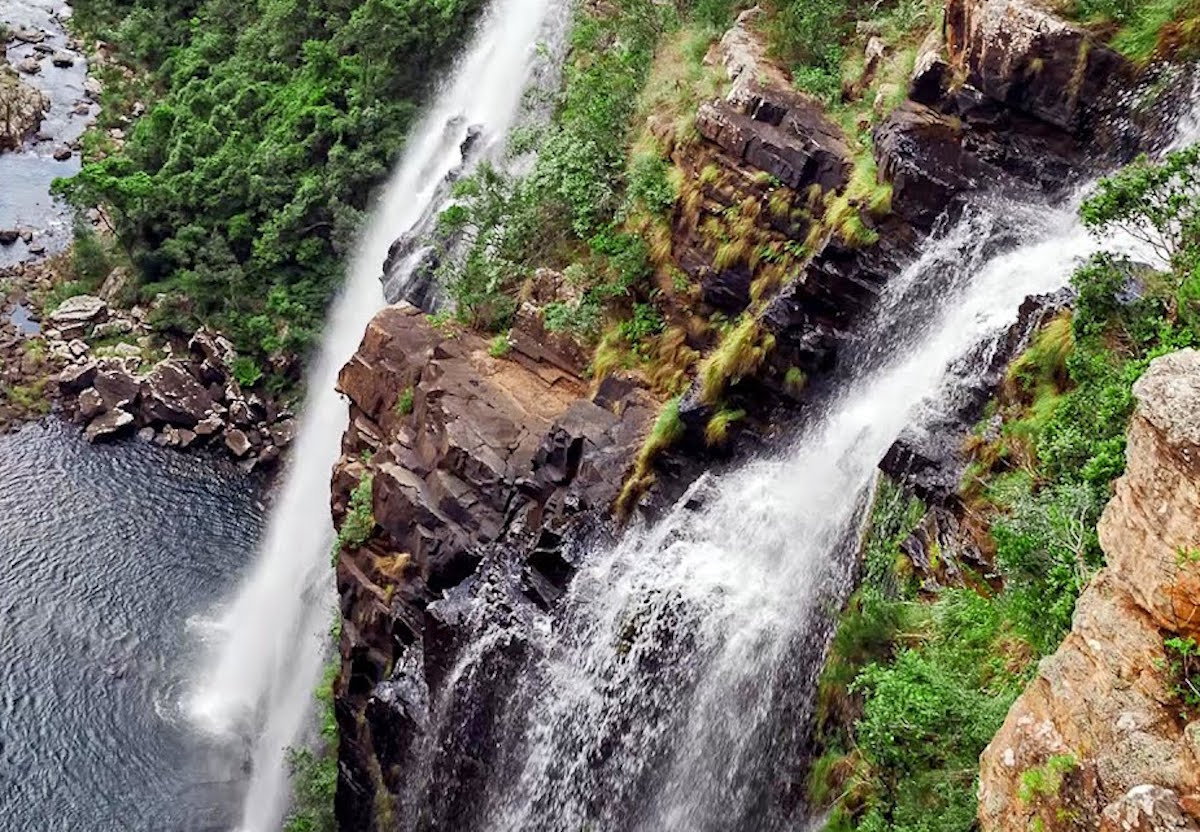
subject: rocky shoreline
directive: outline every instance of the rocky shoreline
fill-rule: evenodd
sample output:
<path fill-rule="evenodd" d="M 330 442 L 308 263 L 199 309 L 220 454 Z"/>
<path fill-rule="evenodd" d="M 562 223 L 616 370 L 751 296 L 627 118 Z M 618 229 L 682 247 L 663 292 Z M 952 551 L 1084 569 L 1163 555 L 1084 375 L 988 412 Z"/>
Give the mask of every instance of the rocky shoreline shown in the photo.
<path fill-rule="evenodd" d="M 189 336 L 157 333 L 149 324 L 152 308 L 126 305 L 131 275 L 126 267 L 113 268 L 96 292 L 51 301 L 74 276 L 69 244 L 56 233 L 69 217 L 69 209 L 57 202 L 41 228 L 29 223 L 0 224 L 0 253 L 11 261 L 0 266 L 0 434 L 53 412 L 81 424 L 88 441 L 101 442 L 131 436 L 182 451 L 203 450 L 227 455 L 246 471 L 272 468 L 292 442 L 296 429 L 293 415 L 264 392 L 243 389 L 233 370 L 237 352 L 221 335 L 202 329 Z M 72 12 L 65 6 L 39 22 L 10 27 L 10 55 L 0 59 L 0 105 L 7 104 L 8 119 L 0 125 L 0 160 L 41 166 L 48 158 L 61 163 L 78 159 L 85 126 L 92 124 L 103 88 L 94 71 L 113 60 L 107 44 L 95 43 L 91 62 L 82 55 L 83 46 L 64 30 Z M 109 225 L 100 209 L 92 209 L 81 219 L 104 240 Z M 125 137 L 123 128 L 105 131 L 105 144 L 118 147 Z M 16 192 L 15 201 L 47 202 L 50 194 Z M 84 74 L 50 81 L 45 77 L 58 69 Z M 146 109 L 136 102 L 131 114 L 117 119 L 127 125 Z M 64 176 L 76 169 L 64 164 Z M 7 60 L 18 57 L 11 69 Z M 129 69 L 118 68 L 128 79 Z"/>

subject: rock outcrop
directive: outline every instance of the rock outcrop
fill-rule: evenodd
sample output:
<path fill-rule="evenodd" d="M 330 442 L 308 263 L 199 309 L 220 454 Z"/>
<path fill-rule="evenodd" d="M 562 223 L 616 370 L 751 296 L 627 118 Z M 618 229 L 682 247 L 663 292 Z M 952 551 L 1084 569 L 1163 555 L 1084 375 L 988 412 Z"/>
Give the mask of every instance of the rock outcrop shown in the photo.
<path fill-rule="evenodd" d="M 1189 681 L 1178 676 L 1165 640 L 1200 638 L 1200 352 L 1188 350 L 1157 359 L 1134 389 L 1138 404 L 1128 435 L 1128 467 L 1098 527 L 1107 563 L 1078 601 L 1072 631 L 1056 653 L 1042 662 L 1036 678 L 1015 703 L 1002 728 L 982 756 L 979 818 L 984 832 L 1024 832 L 1029 829 L 1192 830 L 1200 828 L 1200 717 L 1182 702 L 1178 693 Z M 1057 768 L 1051 788 L 1029 786 L 1048 780 L 1027 774 Z"/>
<path fill-rule="evenodd" d="M 37 131 L 49 106 L 49 101 L 43 93 L 23 82 L 0 55 L 0 151 L 18 149 L 25 140 Z"/>
<path fill-rule="evenodd" d="M 492 357 L 488 343 L 474 334 L 437 328 L 416 308 L 402 303 L 382 310 L 370 324 L 360 348 L 340 374 L 340 388 L 349 397 L 351 418 L 333 480 L 333 511 L 343 529 L 351 512 L 359 524 L 367 511 L 365 538 L 346 541 L 336 564 L 343 622 L 341 641 L 342 669 L 337 688 L 341 764 L 337 808 L 341 829 L 372 829 L 373 817 L 421 799 L 420 772 L 410 760 L 422 743 L 439 732 L 443 712 L 434 712 L 459 624 L 437 599 L 472 592 L 479 573 L 501 568 L 520 590 L 507 605 L 545 610 L 564 590 L 574 569 L 565 553 L 568 541 L 588 526 L 588 519 L 605 516 L 658 405 L 637 388 L 610 381 L 592 396 L 582 379 L 538 355 L 521 352 L 521 337 L 507 357 Z M 474 735 L 457 737 L 459 744 L 474 743 Z M 473 746 L 467 756 L 484 753 Z"/>

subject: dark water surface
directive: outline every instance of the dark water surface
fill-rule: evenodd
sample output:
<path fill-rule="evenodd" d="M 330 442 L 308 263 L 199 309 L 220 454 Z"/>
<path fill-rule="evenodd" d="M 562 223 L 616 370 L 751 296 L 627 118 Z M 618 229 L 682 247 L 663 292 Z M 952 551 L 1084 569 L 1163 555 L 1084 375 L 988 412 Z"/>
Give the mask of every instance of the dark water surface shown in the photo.
<path fill-rule="evenodd" d="M 236 766 L 195 735 L 182 715 L 181 702 L 201 646 L 188 620 L 209 611 L 232 588 L 243 565 L 251 558 L 264 518 L 255 485 L 234 469 L 134 441 L 101 448 L 90 447 L 71 426 L 49 420 L 0 439 L 0 829 L 4 832 L 191 832 L 226 828 L 239 803 Z"/>

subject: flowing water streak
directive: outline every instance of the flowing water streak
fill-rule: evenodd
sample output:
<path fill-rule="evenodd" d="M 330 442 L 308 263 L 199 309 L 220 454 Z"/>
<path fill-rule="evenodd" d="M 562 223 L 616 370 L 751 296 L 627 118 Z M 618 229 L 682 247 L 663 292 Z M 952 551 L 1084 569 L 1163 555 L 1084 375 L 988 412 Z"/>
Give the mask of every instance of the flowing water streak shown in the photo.
<path fill-rule="evenodd" d="M 577 577 L 562 608 L 562 619 L 543 645 L 544 657 L 524 672 L 518 697 L 530 707 L 507 767 L 521 773 L 515 784 L 508 775 L 491 792 L 481 828 L 493 830 L 612 828 L 639 830 L 789 830 L 803 814 L 801 746 L 831 625 L 830 609 L 839 606 L 851 588 L 850 546 L 879 461 L 904 427 L 926 423 L 946 392 L 987 364 L 997 335 L 1012 323 L 1024 298 L 1063 288 L 1075 266 L 1097 246 L 1077 221 L 1074 204 L 1060 209 L 1002 204 L 976 207 L 950 231 L 927 245 L 922 257 L 887 288 L 848 365 L 839 370 L 837 394 L 786 455 L 752 463 L 719 481 L 701 481 L 663 523 L 629 533 L 611 551 L 596 553 Z M 1195 115 L 1182 120 L 1178 145 L 1198 139 Z M 1107 239 L 1106 248 L 1134 248 L 1128 241 Z"/>
<path fill-rule="evenodd" d="M 242 826 L 246 832 L 265 832 L 277 826 L 286 800 L 285 749 L 302 739 L 326 648 L 333 609 L 329 562 L 333 533 L 329 518 L 330 477 L 346 422 L 346 402 L 334 391 L 338 372 L 355 350 L 371 317 L 384 303 L 379 277 L 391 243 L 433 208 L 439 185 L 464 162 L 462 148 L 470 127 L 483 127 L 485 142 L 501 142 L 517 114 L 544 21 L 561 3 L 556 0 L 497 0 L 485 15 L 451 82 L 435 95 L 436 102 L 413 135 L 398 168 L 386 186 L 355 252 L 342 293 L 332 308 L 319 356 L 311 370 L 301 432 L 258 559 L 234 598 L 215 623 L 215 653 L 188 704 L 195 722 L 208 732 L 253 740 L 253 772 L 244 803 Z"/>

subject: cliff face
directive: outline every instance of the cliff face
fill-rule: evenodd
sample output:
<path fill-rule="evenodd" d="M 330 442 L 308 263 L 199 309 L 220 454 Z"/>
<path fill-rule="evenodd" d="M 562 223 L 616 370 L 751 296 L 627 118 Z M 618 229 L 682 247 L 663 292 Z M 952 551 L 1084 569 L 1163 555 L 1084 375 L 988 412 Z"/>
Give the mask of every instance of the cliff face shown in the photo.
<path fill-rule="evenodd" d="M 348 511 L 371 518 L 359 539 L 347 543 L 336 565 L 343 620 L 340 650 L 344 661 L 337 688 L 341 773 L 337 810 L 342 829 L 391 828 L 379 818 L 410 819 L 417 810 L 431 812 L 452 826 L 458 806 L 407 806 L 401 800 L 428 772 L 414 765 L 427 738 L 445 727 L 447 740 L 460 746 L 453 760 L 466 772 L 485 766 L 489 745 L 485 714 L 461 718 L 479 727 L 464 730 L 453 707 L 444 727 L 428 704 L 437 697 L 456 650 L 454 613 L 433 603 L 477 571 L 487 556 L 502 552 L 515 586 L 508 607 L 549 607 L 562 592 L 574 571 L 564 541 L 568 532 L 605 513 L 652 418 L 654 404 L 641 391 L 614 381 L 590 395 L 568 360 L 526 333 L 515 332 L 513 352 L 499 359 L 489 354 L 489 342 L 465 331 L 435 328 L 421 311 L 403 304 L 385 309 L 371 322 L 360 350 L 341 373 L 340 386 L 351 402 L 351 423 L 334 479 L 334 514 L 345 530 Z M 469 782 L 460 789 L 446 789 L 445 800 L 470 802 Z M 370 503 L 354 507 L 352 494 L 365 480 Z M 496 654 L 501 665 L 518 646 L 504 645 Z"/>
<path fill-rule="evenodd" d="M 1200 637 L 1200 463 L 1200 353 L 1189 350 L 1158 359 L 1134 389 L 1139 404 L 1128 434 L 1128 468 L 1098 527 L 1107 563 L 1077 603 L 1072 632 L 1056 653 L 1042 662 L 1037 677 L 1011 709 L 1003 727 L 981 757 L 980 820 L 984 830 L 1166 830 L 1200 830 L 1200 719 L 1179 698 L 1191 681 L 1178 673 L 1178 658 L 1163 641 Z"/>
<path fill-rule="evenodd" d="M 340 733 L 337 814 L 341 830 L 470 829 L 474 799 L 497 761 L 512 679 L 531 652 L 533 611 L 551 609 L 572 579 L 578 551 L 608 532 L 608 516 L 661 404 L 630 378 L 608 377 L 594 389 L 582 379 L 586 358 L 576 345 L 542 330 L 539 305 L 560 297 L 554 274 L 538 274 L 529 286 L 505 355 L 474 334 L 435 326 L 413 306 L 395 305 L 377 315 L 340 382 L 351 403 L 351 423 L 334 477 L 333 511 L 343 535 L 336 570 L 343 618 L 336 700 Z M 1124 137 L 1092 143 L 1103 104 L 1090 79 L 1056 107 L 1029 73 L 1046 71 L 1047 83 L 1078 67 L 1080 53 L 1109 54 L 1078 29 L 1063 41 L 1043 38 L 1045 12 L 1031 4 L 955 0 L 949 4 L 946 36 L 933 32 L 920 53 L 907 99 L 874 130 L 873 160 L 854 159 L 843 130 L 764 58 L 753 11 L 745 14 L 712 55 L 730 74 L 731 94 L 700 106 L 696 121 L 698 140 L 668 149 L 686 184 L 671 219 L 669 262 L 692 280 L 706 311 L 748 315 L 747 361 L 735 360 L 716 402 L 707 379 L 694 378 L 678 409 L 683 441 L 655 461 L 659 482 L 646 504 L 661 505 L 712 461 L 702 434 L 717 406 L 744 409 L 754 428 L 732 452 L 761 450 L 760 438 L 802 409 L 810 394 L 794 379 L 818 377 L 832 366 L 854 324 L 889 279 L 899 274 L 938 215 L 979 191 L 1057 194 L 1104 154 L 1116 159 L 1126 153 Z M 748 233 L 752 246 L 806 250 L 783 265 L 720 257 L 712 238 Z M 699 354 L 714 344 L 689 332 L 683 345 Z M 487 609 L 489 638 L 476 640 L 480 607 Z M 890 199 L 876 199 L 879 186 L 890 189 Z"/>

